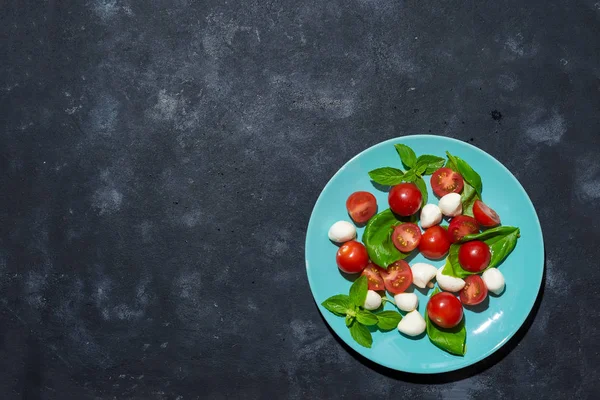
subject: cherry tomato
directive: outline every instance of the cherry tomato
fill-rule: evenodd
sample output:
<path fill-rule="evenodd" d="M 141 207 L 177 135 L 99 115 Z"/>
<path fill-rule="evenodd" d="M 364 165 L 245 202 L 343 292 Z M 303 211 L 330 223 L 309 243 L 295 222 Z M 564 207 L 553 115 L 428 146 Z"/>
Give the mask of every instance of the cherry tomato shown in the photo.
<path fill-rule="evenodd" d="M 475 305 L 479 304 L 484 301 L 488 294 L 488 290 L 482 278 L 478 275 L 471 275 L 465 278 L 465 284 L 464 288 L 460 292 L 460 299 L 463 304 L 468 305 Z"/>
<path fill-rule="evenodd" d="M 450 223 L 448 228 L 448 232 L 450 235 L 451 241 L 454 243 L 458 242 L 463 237 L 469 234 L 479 233 L 479 227 L 477 221 L 473 217 L 462 215 L 453 218 Z"/>
<path fill-rule="evenodd" d="M 378 266 L 370 262 L 364 270 L 363 270 L 361 275 L 367 276 L 368 285 L 368 289 L 377 291 L 384 290 L 385 288 L 383 277 L 381 271 L 383 270 Z"/>
<path fill-rule="evenodd" d="M 484 242 L 478 240 L 474 240 L 465 243 L 460 246 L 458 253 L 458 259 L 461 266 L 466 270 L 472 272 L 481 272 L 488 267 L 491 257 L 490 247 Z"/>
<path fill-rule="evenodd" d="M 413 250 L 418 246 L 421 239 L 421 233 L 420 229 L 416 224 L 410 223 L 403 223 L 395 227 L 392 233 L 392 241 L 394 245 L 399 251 L 407 253 Z"/>
<path fill-rule="evenodd" d="M 412 183 L 402 183 L 395 186 L 390 190 L 388 197 L 389 206 L 393 212 L 401 216 L 409 216 L 416 213 L 420 209 L 422 201 L 422 194 L 418 187 Z"/>
<path fill-rule="evenodd" d="M 403 260 L 399 260 L 390 265 L 382 274 L 383 276 L 385 287 L 390 293 L 397 294 L 404 292 L 409 287 L 413 280 L 412 271 L 408 263 Z"/>
<path fill-rule="evenodd" d="M 480 200 L 476 200 L 473 206 L 473 213 L 475 218 L 480 225 L 484 227 L 492 227 L 496 226 L 500 224 L 500 218 L 498 214 L 492 209 Z"/>
<path fill-rule="evenodd" d="M 340 270 L 346 273 L 359 273 L 367 266 L 369 259 L 367 251 L 365 247 L 362 243 L 355 241 L 350 241 L 343 244 L 337 251 L 336 260 L 338 266 Z"/>
<path fill-rule="evenodd" d="M 441 328 L 452 328 L 459 324 L 463 317 L 463 308 L 461 302 L 453 295 L 447 292 L 441 292 L 431 297 L 427 305 L 427 312 L 430 320 Z"/>
<path fill-rule="evenodd" d="M 346 201 L 346 207 L 349 214 L 355 223 L 360 224 L 366 223 L 369 219 L 375 215 L 377 211 L 377 204 L 376 199 L 373 194 L 363 191 L 359 191 L 351 194 Z"/>
<path fill-rule="evenodd" d="M 438 197 L 442 197 L 445 195 L 453 192 L 456 193 L 460 193 L 464 186 L 464 180 L 460 174 L 447 167 L 443 167 L 432 173 L 430 181 L 433 191 Z"/>
<path fill-rule="evenodd" d="M 436 225 L 425 230 L 419 244 L 419 251 L 426 257 L 432 259 L 439 259 L 445 256 L 449 249 L 451 244 L 450 237 L 447 231 L 443 227 Z"/>

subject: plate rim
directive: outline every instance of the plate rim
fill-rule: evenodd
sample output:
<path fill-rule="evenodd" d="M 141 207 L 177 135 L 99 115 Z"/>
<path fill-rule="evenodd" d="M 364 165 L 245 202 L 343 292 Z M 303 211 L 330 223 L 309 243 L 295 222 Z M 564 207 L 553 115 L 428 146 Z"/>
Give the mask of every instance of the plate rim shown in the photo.
<path fill-rule="evenodd" d="M 545 248 L 543 232 L 537 211 L 527 192 L 521 183 L 507 167 L 489 153 L 469 143 L 450 137 L 439 135 L 419 134 L 394 137 L 375 144 L 363 150 L 345 162 L 327 182 L 323 187 L 314 205 L 310 215 L 306 231 L 304 258 L 308 281 L 313 300 L 323 319 L 336 336 L 359 355 L 377 364 L 393 370 L 422 375 L 444 373 L 459 370 L 475 364 L 492 355 L 508 342 L 522 327 L 529 317 L 539 296 L 545 270 Z M 400 143 L 406 138 L 423 139 L 432 139 L 459 143 L 471 148 L 475 151 L 480 153 L 486 158 L 500 166 L 517 185 L 528 201 L 528 205 L 533 213 L 537 230 L 541 239 L 541 246 L 539 250 L 540 259 L 542 260 L 538 283 L 531 303 L 527 304 L 528 310 L 516 329 L 509 333 L 492 348 L 476 357 L 475 359 L 464 362 L 451 366 L 433 368 L 427 371 L 412 368 L 400 369 L 361 353 L 358 349 L 358 344 L 347 341 L 339 335 L 327 320 L 324 312 L 317 302 L 313 288 L 312 280 L 308 270 L 308 248 L 309 232 L 316 208 L 323 199 L 323 194 L 325 190 L 339 174 L 343 172 L 347 165 L 367 152 L 386 145 Z"/>

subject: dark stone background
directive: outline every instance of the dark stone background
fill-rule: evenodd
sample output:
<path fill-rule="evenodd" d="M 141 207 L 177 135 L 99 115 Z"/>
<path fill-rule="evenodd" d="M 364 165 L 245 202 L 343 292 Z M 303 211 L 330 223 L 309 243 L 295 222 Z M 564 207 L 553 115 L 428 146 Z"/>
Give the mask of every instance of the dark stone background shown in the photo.
<path fill-rule="evenodd" d="M 0 391 L 2 399 L 116 399 L 337 398 L 374 397 L 455 399 L 528 398 L 592 399 L 600 396 L 599 316 L 600 168 L 600 3 L 595 1 L 437 1 L 329 0 L 219 1 L 165 0 L 159 1 L 95 0 L 74 2 L 5 0 L 1 5 L 0 129 Z M 473 368 L 441 376 L 411 376 L 378 368 L 348 351 L 327 328 L 313 302 L 305 276 L 304 253 L 305 231 L 313 204 L 325 183 L 345 161 L 369 146 L 396 136 L 429 132 L 465 140 L 492 154 L 518 176 L 538 210 L 547 246 L 545 286 L 532 318 L 513 340 L 496 355 Z"/>

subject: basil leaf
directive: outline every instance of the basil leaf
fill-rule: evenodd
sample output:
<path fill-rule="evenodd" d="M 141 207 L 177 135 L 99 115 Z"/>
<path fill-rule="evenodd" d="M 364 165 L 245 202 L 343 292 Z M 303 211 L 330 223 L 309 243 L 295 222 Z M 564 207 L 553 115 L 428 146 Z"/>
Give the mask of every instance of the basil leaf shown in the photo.
<path fill-rule="evenodd" d="M 467 235 L 461 239 L 460 244 L 472 240 L 481 240 L 490 246 L 491 256 L 490 263 L 486 269 L 492 268 L 498 266 L 516 246 L 517 241 L 520 236 L 520 230 L 518 227 L 506 226 L 502 226 L 487 230 L 487 231 L 477 234 Z"/>
<path fill-rule="evenodd" d="M 419 164 L 417 163 L 414 168 L 413 168 L 417 177 L 419 177 L 424 173 L 427 168 L 427 165 L 425 164 Z"/>
<path fill-rule="evenodd" d="M 451 155 L 448 151 L 446 153 L 450 162 L 451 161 L 454 167 L 453 170 L 459 172 L 463 178 L 465 182 L 473 187 L 477 193 L 477 195 L 481 197 L 482 187 L 482 183 L 480 175 L 476 172 L 473 169 L 467 162 L 456 156 Z"/>
<path fill-rule="evenodd" d="M 364 306 L 367 294 L 368 289 L 368 285 L 367 276 L 362 275 L 357 279 L 356 279 L 350 288 L 349 295 L 349 299 L 351 303 L 355 305 L 360 307 Z"/>
<path fill-rule="evenodd" d="M 461 199 L 463 211 L 463 215 L 465 215 L 473 217 L 472 207 L 475 201 L 481 199 L 475 188 L 468 183 L 465 178 L 464 187 L 461 195 Z M 457 157 L 454 156 L 447 152 L 446 153 L 448 157 L 448 161 L 445 166 L 462 175 L 462 174 L 457 166 Z"/>
<path fill-rule="evenodd" d="M 370 331 L 363 325 L 355 321 L 349 326 L 350 334 L 358 344 L 367 348 L 371 348 L 372 342 L 372 337 Z"/>
<path fill-rule="evenodd" d="M 368 173 L 371 179 L 377 183 L 382 185 L 391 186 L 396 185 L 404 181 L 404 174 L 401 170 L 394 168 L 388 167 L 384 167 L 373 170 Z"/>
<path fill-rule="evenodd" d="M 378 322 L 378 317 L 374 314 L 371 312 L 367 310 L 358 310 L 356 317 L 356 320 L 360 323 L 364 325 L 369 326 L 376 325 Z"/>
<path fill-rule="evenodd" d="M 520 231 L 518 227 L 508 226 L 497 226 L 499 227 L 492 228 L 480 233 L 466 235 L 458 242 L 462 243 L 467 242 L 473 240 L 479 240 L 484 241 L 489 244 L 497 241 L 504 236 L 515 233 L 515 231 L 519 235 Z M 487 242 L 490 241 L 490 243 Z"/>
<path fill-rule="evenodd" d="M 474 217 L 472 209 L 475 201 L 480 199 L 480 197 L 472 186 L 465 181 L 463 191 L 461 195 L 461 199 L 463 210 L 463 215 Z"/>
<path fill-rule="evenodd" d="M 422 177 L 418 176 L 414 182 L 421 192 L 422 196 L 422 205 L 423 205 L 427 204 L 428 198 L 428 194 L 426 185 Z"/>
<path fill-rule="evenodd" d="M 430 298 L 434 296 L 434 295 L 439 293 L 442 291 L 438 288 L 440 287 L 435 287 L 435 288 L 432 293 L 431 292 Z"/>
<path fill-rule="evenodd" d="M 447 259 L 441 274 L 450 276 L 455 277 L 463 278 L 474 273 L 465 270 L 461 267 L 458 261 L 458 250 L 460 245 L 456 244 L 452 244 L 450 248 Z"/>
<path fill-rule="evenodd" d="M 462 278 L 475 273 L 464 270 L 460 265 L 458 258 L 458 253 L 461 243 L 473 240 L 482 240 L 490 247 L 491 257 L 489 265 L 486 269 L 497 267 L 508 255 L 515 248 L 520 232 L 519 228 L 510 226 L 502 226 L 493 228 L 481 233 L 468 235 L 465 236 L 456 244 L 451 245 L 442 274 Z"/>
<path fill-rule="evenodd" d="M 472 167 L 465 161 L 457 157 L 456 156 L 457 166 L 459 171 L 463 177 L 465 181 L 467 181 L 476 191 L 479 196 L 481 196 L 482 190 L 482 181 L 480 175 L 472 169 Z"/>
<path fill-rule="evenodd" d="M 403 144 L 395 144 L 395 148 L 398 153 L 400 157 L 402 162 L 406 167 L 411 168 L 415 165 L 417 158 L 415 152 L 409 147 Z"/>
<path fill-rule="evenodd" d="M 384 330 L 389 330 L 397 328 L 398 324 L 402 318 L 401 314 L 395 311 L 383 311 L 376 314 L 378 319 L 377 325 L 379 329 Z"/>
<path fill-rule="evenodd" d="M 332 296 L 327 299 L 320 304 L 329 311 L 339 316 L 346 316 L 347 312 L 351 305 L 350 298 L 348 295 L 341 294 Z"/>
<path fill-rule="evenodd" d="M 456 327 L 448 329 L 437 327 L 429 318 L 429 317 L 426 311 L 425 315 L 427 335 L 432 343 L 443 350 L 455 355 L 463 356 L 466 351 L 466 336 L 465 319 L 464 317 Z"/>
<path fill-rule="evenodd" d="M 413 182 L 417 179 L 417 175 L 415 169 L 411 169 L 411 170 L 406 171 L 403 178 L 403 181 L 408 182 Z"/>
<path fill-rule="evenodd" d="M 419 171 L 419 175 L 420 174 L 430 175 L 438 169 L 443 167 L 445 162 L 444 158 L 431 155 L 420 155 L 417 160 L 415 168 Z"/>
<path fill-rule="evenodd" d="M 353 322 L 354 322 L 355 318 L 355 317 L 348 315 L 346 315 L 345 322 L 347 327 L 350 327 Z"/>
<path fill-rule="evenodd" d="M 408 253 L 402 253 L 395 247 L 391 239 L 391 235 L 393 230 L 393 226 L 402 223 L 393 213 L 390 209 L 386 209 L 370 219 L 365 228 L 362 238 L 363 243 L 366 247 L 370 259 L 377 265 L 383 268 L 387 268 L 392 263 L 408 256 Z"/>
<path fill-rule="evenodd" d="M 447 150 L 446 153 L 448 160 L 446 163 L 445 167 L 447 167 L 451 169 L 456 172 L 459 172 L 455 161 L 455 157 L 451 155 Z"/>

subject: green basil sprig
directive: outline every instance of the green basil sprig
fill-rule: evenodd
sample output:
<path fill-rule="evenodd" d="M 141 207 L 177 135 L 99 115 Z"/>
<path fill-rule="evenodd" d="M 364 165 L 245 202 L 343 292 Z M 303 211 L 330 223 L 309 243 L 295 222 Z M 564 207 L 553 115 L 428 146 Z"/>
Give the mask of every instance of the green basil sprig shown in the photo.
<path fill-rule="evenodd" d="M 430 175 L 438 169 L 444 167 L 445 160 L 441 157 L 430 155 L 420 155 L 417 160 L 415 169 L 419 175 Z"/>
<path fill-rule="evenodd" d="M 463 356 L 466 351 L 466 336 L 465 319 L 464 317 L 456 327 L 448 329 L 437 327 L 429 318 L 427 312 L 425 312 L 426 328 L 427 335 L 432 343 L 443 350 L 455 355 Z M 430 298 L 441 291 L 437 288 L 431 294 Z"/>
<path fill-rule="evenodd" d="M 426 186 L 422 176 L 431 174 L 438 169 L 444 166 L 445 160 L 444 158 L 431 155 L 422 155 L 417 157 L 415 153 L 409 146 L 402 144 L 394 144 L 395 148 L 406 170 L 405 172 L 396 168 L 388 167 L 378 168 L 369 172 L 370 178 L 377 183 L 386 186 L 393 186 L 405 182 L 415 183 L 421 191 L 423 199 L 423 204 L 427 204 L 428 195 Z"/>
<path fill-rule="evenodd" d="M 480 240 L 485 242 L 490 247 L 491 257 L 489 265 L 486 269 L 497 267 L 508 255 L 515 248 L 517 241 L 520 236 L 520 232 L 519 228 L 510 226 L 501 226 L 484 231 L 481 233 L 468 235 L 464 236 L 458 243 L 451 245 L 442 274 L 462 278 L 475 273 L 463 269 L 458 260 L 458 252 L 461 244 L 473 240 Z"/>
<path fill-rule="evenodd" d="M 402 317 L 398 312 L 392 311 L 385 311 L 375 314 L 363 308 L 368 289 L 368 282 L 366 276 L 360 276 L 352 285 L 348 295 L 340 294 L 332 296 L 321 303 L 324 308 L 338 316 L 345 317 L 345 322 L 353 339 L 362 346 L 370 348 L 372 344 L 372 336 L 367 326 L 372 326 L 376 325 L 382 330 L 388 330 L 396 327 Z"/>

